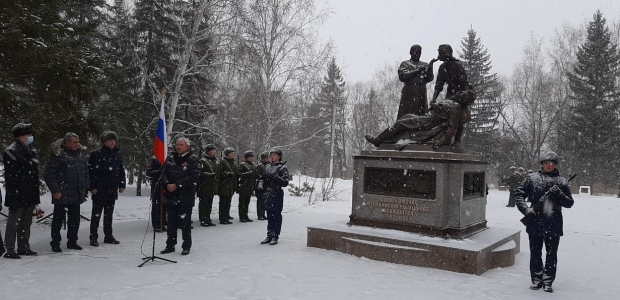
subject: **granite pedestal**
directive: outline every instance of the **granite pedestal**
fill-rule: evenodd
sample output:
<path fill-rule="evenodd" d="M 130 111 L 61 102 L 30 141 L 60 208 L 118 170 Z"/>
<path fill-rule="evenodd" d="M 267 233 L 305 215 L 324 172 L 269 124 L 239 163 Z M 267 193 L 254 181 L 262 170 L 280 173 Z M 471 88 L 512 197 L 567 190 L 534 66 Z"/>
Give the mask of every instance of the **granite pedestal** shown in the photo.
<path fill-rule="evenodd" d="M 349 222 L 323 224 L 308 228 L 308 246 L 339 251 L 378 260 L 411 265 L 428 267 L 473 274 L 480 274 L 491 268 L 514 265 L 514 256 L 520 251 L 519 230 L 488 228 L 486 224 L 486 162 L 479 156 L 450 152 L 433 151 L 429 146 L 406 147 L 404 151 L 386 150 L 365 151 L 354 157 L 354 174 L 352 208 Z"/>

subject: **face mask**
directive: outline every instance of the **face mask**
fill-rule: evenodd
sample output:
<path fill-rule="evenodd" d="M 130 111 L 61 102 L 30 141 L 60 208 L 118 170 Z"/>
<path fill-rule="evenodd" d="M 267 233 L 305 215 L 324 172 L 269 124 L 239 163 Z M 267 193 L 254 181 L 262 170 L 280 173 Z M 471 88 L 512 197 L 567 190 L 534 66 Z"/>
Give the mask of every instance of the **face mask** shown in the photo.
<path fill-rule="evenodd" d="M 32 144 L 34 140 L 34 138 L 35 137 L 32 136 L 28 137 L 27 142 L 28 145 Z"/>

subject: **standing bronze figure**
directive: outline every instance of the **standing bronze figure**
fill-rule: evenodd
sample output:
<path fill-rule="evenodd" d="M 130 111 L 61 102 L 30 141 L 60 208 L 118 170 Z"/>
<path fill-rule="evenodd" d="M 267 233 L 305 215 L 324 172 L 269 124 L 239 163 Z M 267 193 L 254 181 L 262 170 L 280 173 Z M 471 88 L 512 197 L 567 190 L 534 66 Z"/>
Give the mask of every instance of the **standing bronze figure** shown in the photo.
<path fill-rule="evenodd" d="M 426 85 L 434 79 L 433 68 L 433 64 L 436 60 L 434 59 L 428 64 L 420 60 L 422 48 L 418 45 L 413 45 L 410 50 L 411 59 L 401 62 L 398 72 L 399 80 L 404 83 L 404 87 L 402 88 L 401 97 L 397 119 L 400 119 L 403 115 L 408 114 L 422 115 L 428 112 L 427 94 Z"/>

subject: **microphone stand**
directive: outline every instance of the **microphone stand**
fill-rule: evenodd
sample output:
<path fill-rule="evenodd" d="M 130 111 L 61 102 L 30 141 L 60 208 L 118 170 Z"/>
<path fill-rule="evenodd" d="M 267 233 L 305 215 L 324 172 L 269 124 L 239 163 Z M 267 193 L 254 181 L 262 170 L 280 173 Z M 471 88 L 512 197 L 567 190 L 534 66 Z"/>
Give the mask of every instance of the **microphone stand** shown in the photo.
<path fill-rule="evenodd" d="M 156 232 L 157 231 L 153 230 L 152 253 L 152 255 L 148 257 L 143 257 L 144 262 L 137 267 L 143 267 L 147 262 L 151 262 L 157 259 L 172 263 L 177 263 L 177 261 L 170 260 L 165 258 L 159 257 L 155 255 L 155 246 Z M 151 202 L 156 192 L 160 192 L 160 202 L 159 200 L 160 208 L 160 228 L 164 229 L 163 228 L 163 205 L 164 191 L 161 187 L 155 190 L 151 195 Z M 156 181 L 159 183 L 163 174 L 165 171 L 166 162 L 164 162 L 163 166 L 161 166 L 158 180 Z"/>

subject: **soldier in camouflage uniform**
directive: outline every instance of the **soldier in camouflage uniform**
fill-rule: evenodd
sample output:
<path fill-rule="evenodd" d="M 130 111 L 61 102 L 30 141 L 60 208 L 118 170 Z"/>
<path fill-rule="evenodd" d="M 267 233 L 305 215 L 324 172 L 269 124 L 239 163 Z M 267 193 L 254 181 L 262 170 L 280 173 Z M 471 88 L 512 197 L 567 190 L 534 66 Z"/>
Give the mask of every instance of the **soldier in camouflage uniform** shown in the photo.
<path fill-rule="evenodd" d="M 216 195 L 218 191 L 218 168 L 219 162 L 216 157 L 217 151 L 213 144 L 208 144 L 205 149 L 205 152 L 199 163 L 200 174 L 199 181 L 198 192 L 197 192 L 199 199 L 199 214 L 200 226 L 206 227 L 211 226 L 216 226 L 211 219 L 211 215 L 214 195 Z"/>
<path fill-rule="evenodd" d="M 256 189 L 255 193 L 257 198 L 257 212 L 258 220 L 267 220 L 266 214 L 266 208 L 264 191 Z M 256 170 L 256 177 L 259 181 L 265 170 L 270 161 L 269 152 L 264 152 L 260 154 L 261 162 L 257 165 Z"/>
<path fill-rule="evenodd" d="M 248 215 L 250 201 L 256 187 L 256 166 L 253 162 L 254 154 L 252 151 L 246 151 L 244 154 L 244 159 L 245 161 L 240 164 L 238 172 L 239 182 L 238 195 L 239 193 L 239 218 L 241 223 L 249 222 L 253 222 Z"/>
<path fill-rule="evenodd" d="M 515 192 L 516 190 L 520 185 L 523 178 L 521 174 L 516 170 L 516 167 L 511 167 L 511 170 L 513 170 L 513 174 L 512 174 L 508 177 L 507 182 L 510 194 L 509 199 L 509 203 L 508 201 L 507 207 L 514 207 L 515 205 Z"/>
<path fill-rule="evenodd" d="M 220 224 L 232 224 L 231 219 L 230 212 L 232 197 L 237 189 L 238 179 L 237 175 L 238 173 L 238 167 L 235 161 L 235 148 L 229 147 L 224 150 L 224 158 L 218 163 L 218 180 L 219 178 L 218 193 L 220 199 L 219 208 L 219 216 Z"/>

